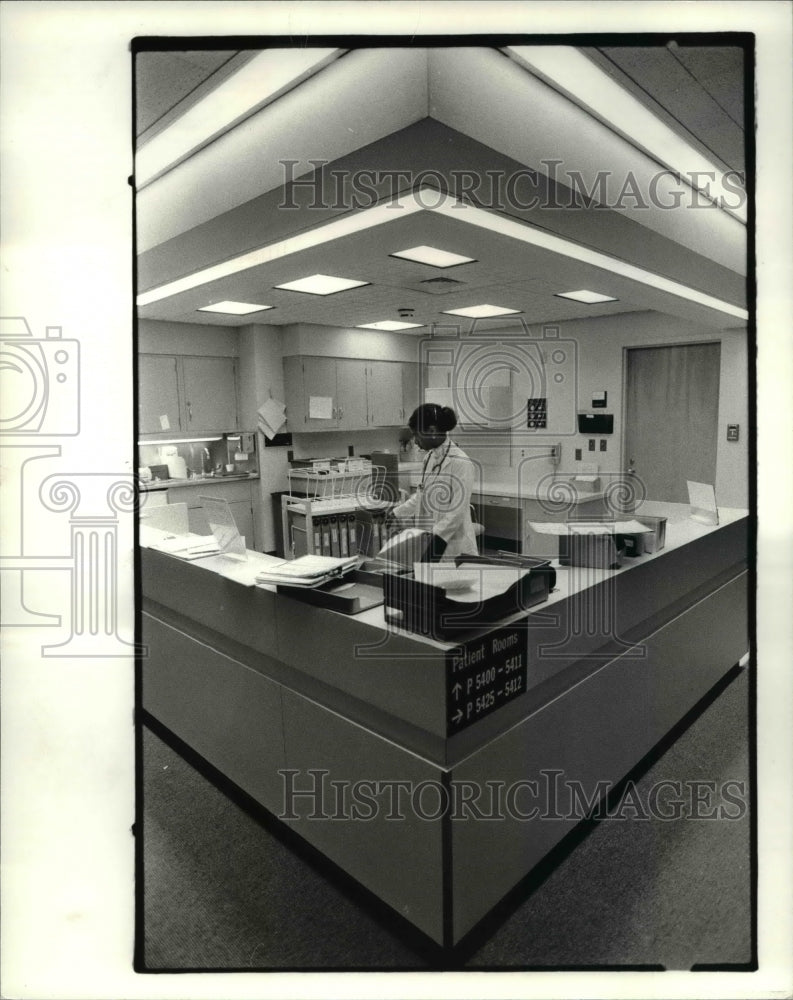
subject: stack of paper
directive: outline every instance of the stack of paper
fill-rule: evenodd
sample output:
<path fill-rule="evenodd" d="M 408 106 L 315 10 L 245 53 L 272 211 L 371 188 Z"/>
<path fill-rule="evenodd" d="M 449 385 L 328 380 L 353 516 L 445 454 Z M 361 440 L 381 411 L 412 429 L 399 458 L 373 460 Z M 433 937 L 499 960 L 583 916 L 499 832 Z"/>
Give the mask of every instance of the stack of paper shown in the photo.
<path fill-rule="evenodd" d="M 358 556 L 344 558 L 316 555 L 306 555 L 290 561 L 283 560 L 280 564 L 260 570 L 255 577 L 257 582 L 303 587 L 316 587 L 342 575 L 358 565 Z"/>
<path fill-rule="evenodd" d="M 174 535 L 159 529 L 140 525 L 140 544 L 144 547 L 153 548 L 175 556 L 182 559 L 191 560 L 218 553 L 220 548 L 214 536 L 203 536 L 190 533 L 179 535 Z"/>
<path fill-rule="evenodd" d="M 285 407 L 283 403 L 270 397 L 257 411 L 258 427 L 269 440 L 272 440 L 275 435 L 285 423 Z"/>

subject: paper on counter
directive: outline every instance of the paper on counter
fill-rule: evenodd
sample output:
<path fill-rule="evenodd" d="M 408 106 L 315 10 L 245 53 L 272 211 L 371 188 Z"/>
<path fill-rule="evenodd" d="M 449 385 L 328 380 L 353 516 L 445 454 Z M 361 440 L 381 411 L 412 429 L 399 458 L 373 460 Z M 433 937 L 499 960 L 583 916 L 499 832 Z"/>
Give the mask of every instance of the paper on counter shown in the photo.
<path fill-rule="evenodd" d="M 464 565 L 456 569 L 451 566 L 447 569 L 443 563 L 438 564 L 416 563 L 414 567 L 414 575 L 425 582 L 431 582 L 432 568 L 437 567 L 438 574 L 458 572 L 464 579 L 470 580 L 470 585 L 465 588 L 457 589 L 447 584 L 444 588 L 446 598 L 455 602 L 477 604 L 504 593 L 512 587 L 523 577 L 532 572 L 530 567 L 504 567 L 481 565 Z"/>
<path fill-rule="evenodd" d="M 715 491 L 713 485 L 691 481 L 687 481 L 688 494 L 690 506 L 715 511 L 717 510 Z"/>
<path fill-rule="evenodd" d="M 530 528 L 537 533 L 547 535 L 566 536 L 570 534 L 633 534 L 654 531 L 654 528 L 649 527 L 634 519 L 621 521 L 605 522 L 529 522 Z"/>

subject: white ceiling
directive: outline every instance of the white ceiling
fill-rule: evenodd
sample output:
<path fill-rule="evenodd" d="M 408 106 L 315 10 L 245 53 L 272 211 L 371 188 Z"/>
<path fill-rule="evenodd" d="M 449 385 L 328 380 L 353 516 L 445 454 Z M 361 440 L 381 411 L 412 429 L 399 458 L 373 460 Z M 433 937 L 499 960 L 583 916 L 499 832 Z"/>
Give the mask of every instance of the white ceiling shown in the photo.
<path fill-rule="evenodd" d="M 283 159 L 298 160 L 305 172 L 312 158 L 330 161 L 322 177 L 329 182 L 332 169 L 348 177 L 357 170 L 434 170 L 452 190 L 455 170 L 468 169 L 481 178 L 490 168 L 505 177 L 528 166 L 539 171 L 533 192 L 542 204 L 526 211 L 506 204 L 498 212 L 744 308 L 745 227 L 719 209 L 668 211 L 625 203 L 621 209 L 547 207 L 549 196 L 565 193 L 548 179 L 544 162 L 555 157 L 586 177 L 608 165 L 617 177 L 629 170 L 644 184 L 659 166 L 500 52 L 484 47 L 437 50 L 365 49 L 348 53 L 138 192 L 139 293 L 296 233 L 311 232 L 350 213 L 343 205 L 311 208 L 311 191 L 294 191 L 299 208 L 283 208 Z M 141 318 L 224 325 L 308 323 L 344 327 L 398 317 L 400 307 L 414 310 L 416 323 L 448 322 L 442 311 L 482 302 L 519 309 L 528 324 L 653 309 L 716 328 L 743 326 L 735 317 L 612 273 L 427 210 L 329 241 L 139 308 Z M 692 122 L 706 136 L 701 120 L 716 100 L 730 128 L 713 112 L 707 147 L 719 161 L 732 168 L 743 154 L 734 80 L 743 74 L 732 49 L 686 53 L 702 79 L 686 68 L 686 95 L 675 87 L 665 91 L 658 65 L 684 65 L 668 48 L 647 53 L 642 77 L 642 51 L 603 49 L 595 57 L 628 87 L 646 86 L 647 98 L 684 132 Z M 205 81 L 196 81 L 198 61 L 175 53 L 147 53 L 145 62 L 138 56 L 138 105 L 148 132 L 170 114 L 163 99 L 169 65 L 174 67 L 174 105 L 183 110 L 239 56 L 214 53 L 204 67 Z M 316 271 L 370 282 L 365 287 L 322 298 L 273 288 Z M 475 258 L 475 262 L 444 270 L 390 258 L 389 253 L 425 243 Z M 195 311 L 225 298 L 274 305 L 270 311 L 239 318 Z M 588 288 L 618 297 L 619 301 L 591 307 L 556 298 L 553 293 Z M 440 276 L 462 283 L 443 291 L 422 282 Z M 393 193 L 381 184 L 378 197 Z M 178 128 L 178 115 L 165 127 Z"/>

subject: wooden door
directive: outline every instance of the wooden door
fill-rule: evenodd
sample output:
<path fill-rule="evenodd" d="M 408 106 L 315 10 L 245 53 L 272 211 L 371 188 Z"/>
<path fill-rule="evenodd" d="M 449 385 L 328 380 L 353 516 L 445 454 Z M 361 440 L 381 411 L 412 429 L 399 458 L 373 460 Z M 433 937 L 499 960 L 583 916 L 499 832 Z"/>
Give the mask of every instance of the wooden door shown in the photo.
<path fill-rule="evenodd" d="M 720 371 L 720 343 L 626 349 L 626 401 L 624 415 L 624 459 L 628 470 L 641 479 L 647 499 L 680 503 L 688 503 L 687 480 L 715 484 Z"/>
<path fill-rule="evenodd" d="M 184 357 L 183 370 L 186 422 L 186 429 L 192 432 L 206 431 L 219 432 L 239 429 L 234 359 L 225 357 Z"/>
<path fill-rule="evenodd" d="M 140 355 L 138 359 L 139 419 L 138 433 L 147 434 L 181 430 L 176 357 L 165 355 Z"/>

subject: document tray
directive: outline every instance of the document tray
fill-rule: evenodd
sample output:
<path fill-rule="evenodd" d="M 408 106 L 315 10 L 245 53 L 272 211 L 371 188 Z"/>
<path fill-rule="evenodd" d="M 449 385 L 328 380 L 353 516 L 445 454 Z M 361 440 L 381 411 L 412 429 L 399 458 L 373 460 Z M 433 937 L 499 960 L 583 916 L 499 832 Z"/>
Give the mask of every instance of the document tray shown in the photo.
<path fill-rule="evenodd" d="M 343 577 L 315 588 L 291 587 L 280 583 L 276 588 L 278 593 L 287 595 L 303 602 L 346 614 L 353 615 L 377 606 L 383 603 L 383 592 L 378 578 L 373 582 L 374 574 L 364 573 L 354 570 Z"/>
<path fill-rule="evenodd" d="M 388 619 L 401 628 L 440 640 L 455 638 L 468 632 L 490 628 L 498 624 L 504 619 L 545 601 L 554 585 L 556 576 L 549 560 L 533 559 L 535 566 L 525 567 L 529 570 L 504 592 L 492 597 L 468 602 L 461 602 L 448 596 L 444 588 L 417 581 L 412 575 L 383 574 L 385 612 Z M 507 564 L 499 559 L 481 560 L 474 557 L 471 563 L 503 566 Z M 458 565 L 466 564 L 469 559 L 459 560 Z"/>

